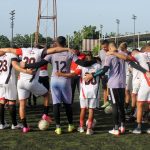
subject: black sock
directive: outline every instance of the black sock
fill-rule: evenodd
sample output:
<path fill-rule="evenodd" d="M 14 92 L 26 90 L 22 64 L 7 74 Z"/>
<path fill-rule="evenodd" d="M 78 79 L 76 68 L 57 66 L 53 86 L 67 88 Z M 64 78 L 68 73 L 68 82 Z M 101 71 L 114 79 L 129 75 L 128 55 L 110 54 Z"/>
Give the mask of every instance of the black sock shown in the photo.
<path fill-rule="evenodd" d="M 143 124 L 139 123 L 137 124 L 137 128 L 141 129 L 142 125 Z"/>
<path fill-rule="evenodd" d="M 4 117 L 4 104 L 0 104 L 0 122 L 3 126 L 5 124 Z"/>
<path fill-rule="evenodd" d="M 44 112 L 43 113 L 47 115 L 48 115 L 49 110 L 49 106 L 44 106 Z"/>
<path fill-rule="evenodd" d="M 12 123 L 15 127 L 17 125 L 16 114 L 16 105 L 9 105 L 9 112 L 11 117 Z"/>
<path fill-rule="evenodd" d="M 27 128 L 28 126 L 27 125 L 26 118 L 22 119 L 21 119 L 23 126 Z"/>
<path fill-rule="evenodd" d="M 53 106 L 53 111 L 56 124 L 56 126 L 60 126 L 60 104 L 56 104 L 54 105 Z"/>
<path fill-rule="evenodd" d="M 125 107 L 124 105 L 125 109 L 128 109 L 129 105 L 129 103 L 125 103 Z"/>
<path fill-rule="evenodd" d="M 68 120 L 69 124 L 73 124 L 73 116 L 72 105 L 70 104 L 63 104 L 65 105 L 66 113 Z"/>
<path fill-rule="evenodd" d="M 131 116 L 133 116 L 135 112 L 135 107 L 131 107 Z"/>

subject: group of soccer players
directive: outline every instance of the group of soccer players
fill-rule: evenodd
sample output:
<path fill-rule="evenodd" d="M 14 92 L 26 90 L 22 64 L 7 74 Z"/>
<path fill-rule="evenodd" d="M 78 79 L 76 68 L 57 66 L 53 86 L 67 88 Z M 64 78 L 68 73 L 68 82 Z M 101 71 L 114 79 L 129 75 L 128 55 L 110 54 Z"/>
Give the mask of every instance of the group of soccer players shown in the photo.
<path fill-rule="evenodd" d="M 82 58 L 79 56 L 79 52 L 66 47 L 66 41 L 65 37 L 61 36 L 57 38 L 54 48 L 47 49 L 36 46 L 33 48 L 20 48 L 16 49 L 12 48 L 4 48 L 0 49 L 0 129 L 8 128 L 9 126 L 5 121 L 4 112 L 6 103 L 8 104 L 12 122 L 11 128 L 14 129 L 22 128 L 22 132 L 26 133 L 30 131 L 30 129 L 27 123 L 26 114 L 26 104 L 31 92 L 36 96 L 43 96 L 44 100 L 44 107 L 42 117 L 41 118 L 50 122 L 52 121 L 48 113 L 49 111 L 49 85 L 51 90 L 53 107 L 53 112 L 56 125 L 55 133 L 59 135 L 62 133 L 60 119 L 60 107 L 63 102 L 68 122 L 68 132 L 72 132 L 76 129 L 73 124 L 73 113 L 72 109 L 73 99 L 72 95 L 74 95 L 71 82 L 76 76 L 79 80 L 80 88 L 79 93 L 80 105 L 81 109 L 80 116 L 80 124 L 78 130 L 81 134 L 86 129 L 84 128 L 86 112 L 87 108 L 89 113 L 88 117 L 86 134 L 89 135 L 93 134 L 94 115 L 94 111 L 99 105 L 100 80 L 102 79 L 104 94 L 104 103 L 103 108 L 111 102 L 114 125 L 114 129 L 109 131 L 110 134 L 118 135 L 121 133 L 125 133 L 125 107 L 129 101 L 130 98 L 128 98 L 130 94 L 129 90 L 133 89 L 132 100 L 132 108 L 137 107 L 137 128 L 132 133 L 141 133 L 141 128 L 143 107 L 143 103 L 150 102 L 150 76 L 149 72 L 150 54 L 149 56 L 150 49 L 149 45 L 143 47 L 141 52 L 137 49 L 133 49 L 132 53 L 128 53 L 126 43 L 122 43 L 118 49 L 115 43 L 106 41 L 106 40 L 102 42 L 102 49 L 100 52 L 100 57 L 93 57 L 91 52 L 87 52 Z M 39 81 L 39 76 L 40 68 L 48 64 L 49 62 L 52 66 L 52 71 L 50 85 L 47 78 L 42 77 Z M 133 83 L 133 88 L 128 88 L 129 86 L 126 79 L 127 73 L 125 72 L 133 72 L 134 69 L 138 74 L 138 78 L 135 74 L 136 77 L 132 78 L 134 84 L 138 80 L 137 88 Z M 19 113 L 22 124 L 19 124 L 16 119 L 16 103 L 17 97 L 19 100 Z M 16 86 L 16 77 L 15 70 L 20 71 L 17 84 Z M 74 64 L 73 70 L 69 67 Z M 131 66 L 132 70 L 128 70 Z M 150 134 L 150 130 L 146 131 Z M 124 93 L 126 88 L 126 94 Z"/>

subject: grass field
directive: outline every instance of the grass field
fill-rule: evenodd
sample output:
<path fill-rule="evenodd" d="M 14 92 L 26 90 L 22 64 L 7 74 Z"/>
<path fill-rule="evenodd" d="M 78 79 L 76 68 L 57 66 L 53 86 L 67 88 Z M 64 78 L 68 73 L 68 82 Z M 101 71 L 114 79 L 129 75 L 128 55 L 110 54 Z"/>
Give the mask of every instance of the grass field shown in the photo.
<path fill-rule="evenodd" d="M 9 129 L 4 130 L 0 132 L 0 150 L 56 150 L 149 150 L 150 148 L 150 135 L 144 133 L 141 135 L 134 135 L 128 132 L 124 135 L 117 137 L 108 134 L 108 130 L 112 128 L 112 122 L 111 115 L 107 115 L 103 113 L 105 112 L 96 111 L 95 116 L 97 123 L 95 130 L 95 134 L 91 136 L 88 136 L 84 134 L 86 133 L 81 134 L 77 132 L 71 133 L 67 133 L 67 120 L 63 109 L 63 107 L 61 112 L 62 112 L 61 116 L 62 124 L 63 134 L 59 136 L 54 133 L 55 126 L 54 123 L 51 125 L 49 130 L 47 131 L 39 131 L 37 125 L 42 113 L 42 107 L 43 106 L 39 105 L 35 108 L 27 108 L 27 116 L 28 122 L 30 126 L 33 130 L 32 132 L 25 134 L 24 134 L 20 131 L 13 131 Z M 78 126 L 79 120 L 79 104 L 77 101 L 74 105 L 74 119 L 76 127 Z M 134 124 L 128 124 L 128 130 L 133 128 Z M 9 117 L 5 120 L 9 121 Z M 52 115 L 52 108 L 50 114 Z M 6 111 L 6 115 L 8 116 L 8 114 Z"/>

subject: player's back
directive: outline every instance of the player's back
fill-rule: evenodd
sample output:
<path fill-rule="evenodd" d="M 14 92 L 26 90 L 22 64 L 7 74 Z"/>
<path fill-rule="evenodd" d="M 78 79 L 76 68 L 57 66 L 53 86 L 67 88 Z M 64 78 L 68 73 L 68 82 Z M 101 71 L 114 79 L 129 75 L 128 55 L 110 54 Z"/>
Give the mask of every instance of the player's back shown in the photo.
<path fill-rule="evenodd" d="M 60 52 L 62 53 L 58 53 L 50 55 L 50 58 L 49 59 L 51 63 L 53 68 L 51 77 L 57 77 L 55 74 L 56 72 L 69 73 L 70 73 L 70 70 L 71 62 L 73 58 L 73 54 L 72 54 L 69 52 Z M 64 77 L 58 77 L 60 78 L 66 78 Z"/>
<path fill-rule="evenodd" d="M 22 50 L 22 61 L 23 61 L 30 64 L 31 63 L 35 63 L 41 61 L 43 49 L 33 48 L 24 48 L 20 49 Z M 39 69 L 37 70 L 35 75 L 31 75 L 24 73 L 21 72 L 20 75 L 20 79 L 24 79 L 31 80 L 33 78 L 36 80 L 38 80 L 39 76 Z"/>
<path fill-rule="evenodd" d="M 125 88 L 125 74 L 126 76 L 125 69 L 125 61 L 123 61 L 115 56 L 108 56 L 107 55 L 105 64 L 106 66 L 108 65 L 110 69 L 109 74 L 108 87 L 111 88 Z"/>
<path fill-rule="evenodd" d="M 15 71 L 12 66 L 12 59 L 15 59 L 13 58 L 17 59 L 17 58 L 14 54 L 8 53 L 4 54 L 6 55 L 0 56 L 0 84 L 9 84 L 7 83 L 11 80 L 13 80 L 14 84 L 16 80 Z"/>

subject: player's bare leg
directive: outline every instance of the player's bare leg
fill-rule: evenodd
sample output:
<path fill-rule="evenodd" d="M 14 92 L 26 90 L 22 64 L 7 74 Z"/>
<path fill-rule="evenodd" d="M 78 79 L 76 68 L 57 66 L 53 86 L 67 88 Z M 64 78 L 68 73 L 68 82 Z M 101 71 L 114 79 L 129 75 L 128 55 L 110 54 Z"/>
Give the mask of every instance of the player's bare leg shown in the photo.
<path fill-rule="evenodd" d="M 19 112 L 20 118 L 22 122 L 23 126 L 23 132 L 25 133 L 30 131 L 30 130 L 27 124 L 26 117 L 26 99 L 23 99 L 19 101 L 20 103 L 19 108 Z"/>
<path fill-rule="evenodd" d="M 80 115 L 80 125 L 78 129 L 79 132 L 82 133 L 84 132 L 84 121 L 86 114 L 86 108 L 81 108 Z"/>
<path fill-rule="evenodd" d="M 89 109 L 88 121 L 88 125 L 86 134 L 89 135 L 93 134 L 92 126 L 93 122 L 94 114 L 94 110 L 93 109 Z"/>

